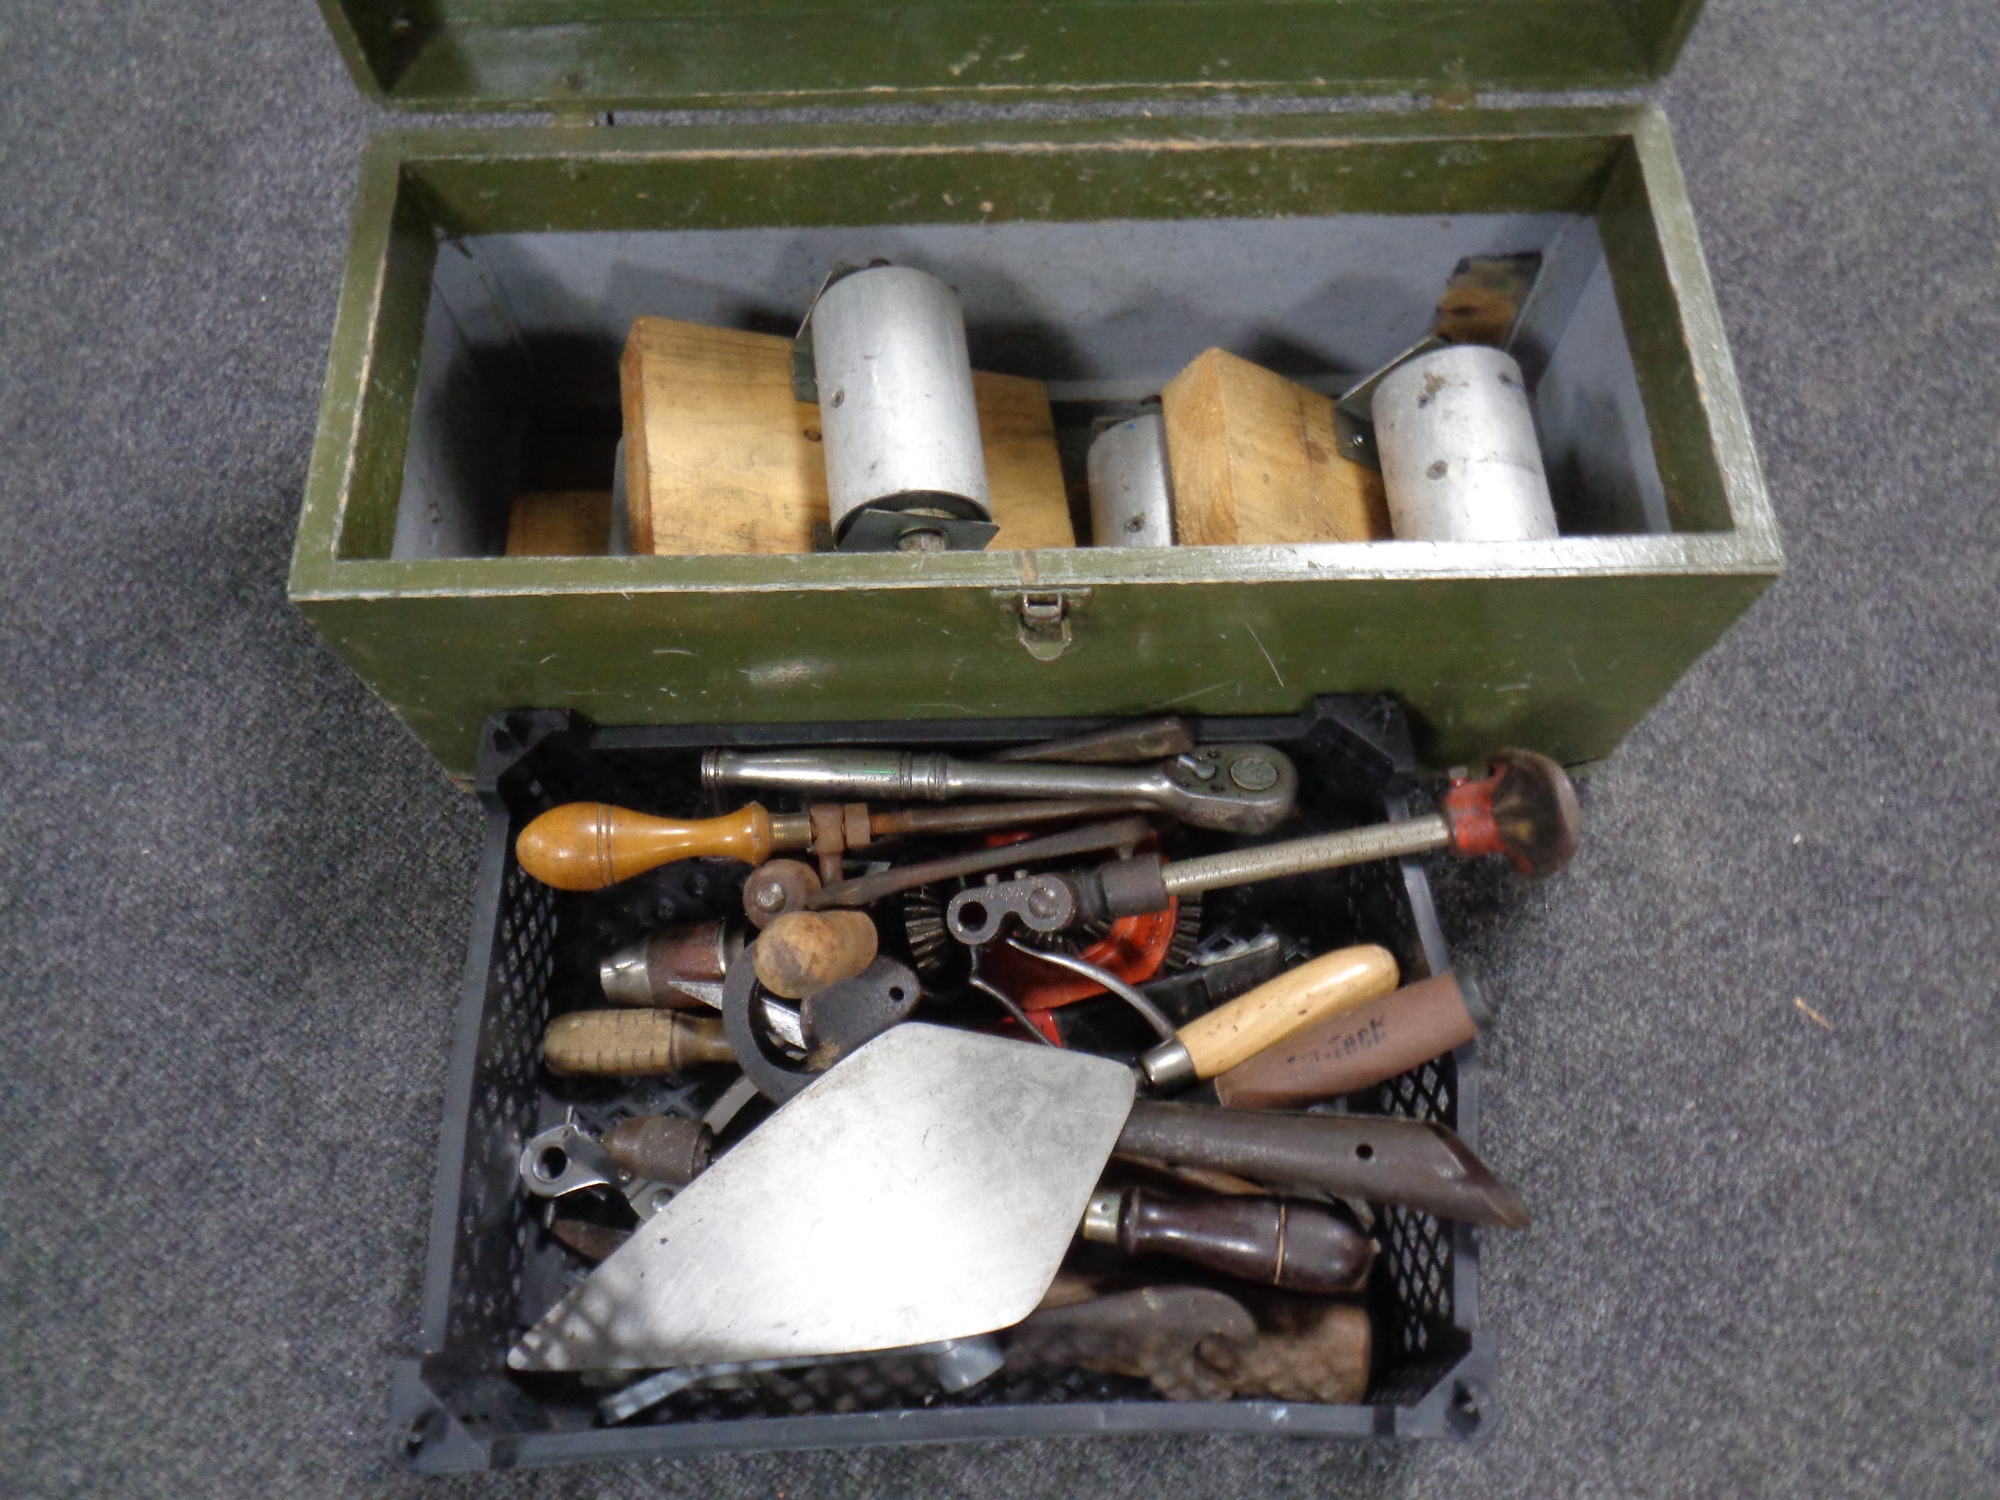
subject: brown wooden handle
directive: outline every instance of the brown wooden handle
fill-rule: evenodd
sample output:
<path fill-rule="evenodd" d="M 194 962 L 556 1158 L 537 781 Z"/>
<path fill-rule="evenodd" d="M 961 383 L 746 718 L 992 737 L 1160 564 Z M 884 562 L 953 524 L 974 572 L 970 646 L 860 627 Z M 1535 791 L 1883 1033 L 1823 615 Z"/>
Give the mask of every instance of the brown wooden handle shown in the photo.
<path fill-rule="evenodd" d="M 1387 950 L 1375 945 L 1358 945 L 1325 954 L 1264 984 L 1188 1024 L 1177 1033 L 1200 1079 L 1214 1077 L 1312 1024 L 1394 990 L 1399 976 L 1396 960 Z"/>
<path fill-rule="evenodd" d="M 1374 1244 L 1322 1205 L 1287 1199 L 1213 1196 L 1176 1198 L 1137 1188 L 1126 1191 L 1118 1232 L 1119 1245 L 1128 1255 L 1165 1254 L 1249 1281 L 1304 1292 L 1334 1294 L 1357 1292 L 1365 1282 L 1374 1257 Z"/>
<path fill-rule="evenodd" d="M 1217 1097 L 1227 1107 L 1242 1109 L 1271 1109 L 1311 1103 L 1364 1089 L 1452 1050 L 1475 1037 L 1479 1031 L 1453 976 L 1446 974 L 1413 984 L 1317 1023 L 1216 1077 Z"/>
<path fill-rule="evenodd" d="M 772 819 L 764 807 L 753 802 L 737 813 L 700 821 L 682 821 L 654 817 L 600 803 L 572 803 L 556 807 L 533 820 L 518 836 L 515 853 L 524 872 L 555 888 L 572 891 L 595 891 L 674 860 L 703 856 L 723 856 L 761 865 L 773 851 Z"/>
<path fill-rule="evenodd" d="M 720 1020 L 696 1019 L 673 1011 L 631 1009 L 574 1012 L 552 1020 L 544 1039 L 544 1057 L 550 1071 L 560 1076 L 649 1076 L 675 1074 L 704 1063 L 734 1062 L 735 1058 Z"/>
<path fill-rule="evenodd" d="M 790 912 L 776 918 L 765 929 L 752 948 L 753 968 L 760 983 L 773 994 L 786 999 L 803 999 L 836 982 L 863 973 L 876 958 L 879 937 L 873 921 L 865 912 L 839 909 L 822 912 Z"/>
<path fill-rule="evenodd" d="M 1435 1122 L 1393 1117 L 1269 1113 L 1143 1100 L 1133 1104 L 1113 1155 L 1216 1167 L 1266 1184 L 1306 1186 L 1333 1195 L 1408 1206 L 1445 1218 L 1512 1228 L 1527 1228 L 1530 1214 L 1516 1193 L 1490 1171 L 1452 1131 Z"/>

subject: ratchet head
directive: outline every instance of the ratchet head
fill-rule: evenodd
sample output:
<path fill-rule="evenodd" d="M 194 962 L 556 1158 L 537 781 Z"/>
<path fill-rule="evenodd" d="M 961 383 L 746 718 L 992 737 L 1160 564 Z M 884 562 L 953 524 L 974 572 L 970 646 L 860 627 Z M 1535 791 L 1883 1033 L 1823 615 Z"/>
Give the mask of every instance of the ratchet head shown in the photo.
<path fill-rule="evenodd" d="M 1252 744 L 1203 745 L 1159 764 L 1169 788 L 1156 803 L 1190 826 L 1247 834 L 1267 833 L 1277 828 L 1294 809 L 1298 788 L 1297 771 L 1288 757 L 1271 746 Z"/>

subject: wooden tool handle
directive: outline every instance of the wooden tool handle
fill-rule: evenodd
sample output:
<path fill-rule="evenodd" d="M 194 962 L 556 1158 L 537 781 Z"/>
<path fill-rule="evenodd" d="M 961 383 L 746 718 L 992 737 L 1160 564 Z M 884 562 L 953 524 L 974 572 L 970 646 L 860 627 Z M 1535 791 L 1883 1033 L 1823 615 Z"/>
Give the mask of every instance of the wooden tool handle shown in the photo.
<path fill-rule="evenodd" d="M 1463 1141 L 1439 1123 L 1392 1117 L 1268 1113 L 1143 1100 L 1134 1104 L 1112 1154 L 1124 1158 L 1140 1158 L 1216 1167 L 1262 1183 L 1310 1187 L 1332 1195 L 1408 1206 L 1445 1218 L 1512 1228 L 1527 1228 L 1530 1214 L 1516 1193 L 1481 1163 Z"/>
<path fill-rule="evenodd" d="M 1239 1065 L 1266 1048 L 1319 1021 L 1365 1003 L 1395 989 L 1399 976 L 1396 960 L 1384 949 L 1375 945 L 1360 945 L 1330 952 L 1267 982 L 1181 1028 L 1177 1036 L 1193 1063 L 1196 1076 L 1205 1079 Z"/>
<path fill-rule="evenodd" d="M 779 916 L 767 926 L 752 948 L 753 968 L 760 983 L 773 994 L 786 999 L 803 999 L 838 981 L 864 972 L 877 956 L 878 938 L 874 922 L 865 912 L 835 909 L 823 912 L 792 912 Z"/>
<path fill-rule="evenodd" d="M 673 1011 L 635 1009 L 574 1012 L 554 1019 L 545 1036 L 544 1057 L 550 1071 L 559 1076 L 647 1076 L 676 1074 L 699 1064 L 735 1061 L 721 1020 L 695 1019 Z"/>
<path fill-rule="evenodd" d="M 536 818 L 519 835 L 515 852 L 523 871 L 554 888 L 572 891 L 595 891 L 674 860 L 702 856 L 725 856 L 760 865 L 773 850 L 772 820 L 765 808 L 753 802 L 735 814 L 699 821 L 680 821 L 654 817 L 600 803 L 572 803 L 556 807 Z"/>
<path fill-rule="evenodd" d="M 1286 1199 L 1219 1196 L 1171 1198 L 1136 1188 L 1127 1191 L 1118 1229 L 1118 1244 L 1128 1255 L 1167 1254 L 1237 1278 L 1297 1291 L 1326 1294 L 1355 1293 L 1365 1282 L 1375 1254 L 1373 1244 L 1323 1205 Z"/>
<path fill-rule="evenodd" d="M 1240 1109 L 1284 1108 L 1311 1103 L 1361 1090 L 1452 1050 L 1475 1037 L 1479 1031 L 1453 975 L 1445 974 L 1413 984 L 1313 1025 L 1216 1077 L 1214 1086 L 1223 1105 Z"/>

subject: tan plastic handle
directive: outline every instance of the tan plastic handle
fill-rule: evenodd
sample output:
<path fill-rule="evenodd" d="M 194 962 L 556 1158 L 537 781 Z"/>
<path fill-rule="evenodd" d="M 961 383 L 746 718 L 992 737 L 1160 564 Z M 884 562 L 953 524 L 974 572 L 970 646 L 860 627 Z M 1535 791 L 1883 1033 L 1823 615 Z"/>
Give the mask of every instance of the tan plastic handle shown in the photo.
<path fill-rule="evenodd" d="M 1260 986 L 1182 1027 L 1176 1035 L 1192 1060 L 1197 1078 L 1210 1078 L 1241 1063 L 1270 1046 L 1319 1021 L 1394 991 L 1400 978 L 1397 963 L 1388 951 L 1376 945 L 1359 945 L 1327 953 Z"/>
<path fill-rule="evenodd" d="M 824 912 L 792 912 L 778 916 L 767 926 L 751 950 L 754 973 L 763 987 L 781 998 L 801 1000 L 836 982 L 862 973 L 876 959 L 879 938 L 873 920 L 864 911 L 832 910 Z"/>
<path fill-rule="evenodd" d="M 721 1019 L 698 1019 L 666 1010 L 624 1009 L 575 1012 L 555 1018 L 545 1034 L 544 1057 L 550 1071 L 559 1076 L 650 1076 L 676 1074 L 699 1064 L 735 1061 Z"/>
<path fill-rule="evenodd" d="M 737 813 L 703 821 L 681 821 L 655 817 L 604 804 L 579 802 L 559 806 L 535 818 L 517 838 L 516 855 L 523 870 L 539 881 L 565 891 L 595 891 L 674 860 L 700 856 L 725 856 L 761 865 L 772 853 L 772 820 L 765 808 L 753 802 Z"/>

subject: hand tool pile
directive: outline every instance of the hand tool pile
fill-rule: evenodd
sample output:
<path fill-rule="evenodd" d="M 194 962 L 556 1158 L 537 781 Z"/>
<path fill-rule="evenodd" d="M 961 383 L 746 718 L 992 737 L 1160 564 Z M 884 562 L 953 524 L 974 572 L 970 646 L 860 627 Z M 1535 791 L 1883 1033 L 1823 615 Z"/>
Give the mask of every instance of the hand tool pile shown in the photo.
<path fill-rule="evenodd" d="M 849 749 L 706 752 L 701 781 L 716 803 L 766 796 L 721 816 L 682 821 L 594 802 L 557 805 L 520 831 L 515 854 L 526 874 L 567 892 L 608 892 L 679 860 L 736 860 L 741 915 L 677 924 L 600 955 L 601 1003 L 555 1015 L 543 1044 L 548 1086 L 569 1117 L 525 1143 L 519 1180 L 571 1266 L 564 1286 L 508 1356 L 516 1372 L 578 1377 L 602 1391 L 601 1419 L 624 1422 L 694 1388 L 784 1382 L 826 1395 L 847 1380 L 957 1393 L 1004 1371 L 1077 1370 L 1139 1378 L 1170 1399 L 1358 1402 L 1369 1380 L 1371 1332 L 1365 1305 L 1383 1207 L 1509 1229 L 1529 1223 L 1522 1200 L 1442 1124 L 1353 1111 L 1342 1102 L 1471 1040 L 1485 1016 L 1473 985 L 1452 974 L 1412 976 L 1365 933 L 1321 951 L 1237 898 L 1226 921 L 1204 919 L 1203 894 L 1419 853 L 1504 857 L 1528 877 L 1559 870 L 1577 848 L 1578 804 L 1559 766 L 1518 750 L 1442 789 L 1435 814 L 1286 838 L 1309 793 L 1288 755 L 1268 744 L 1201 743 L 1185 721 L 1160 720 L 987 756 Z"/>

